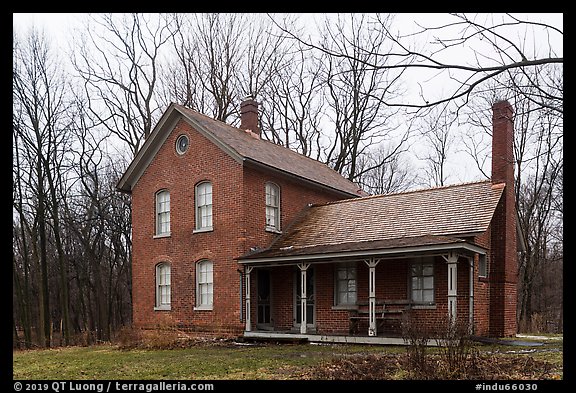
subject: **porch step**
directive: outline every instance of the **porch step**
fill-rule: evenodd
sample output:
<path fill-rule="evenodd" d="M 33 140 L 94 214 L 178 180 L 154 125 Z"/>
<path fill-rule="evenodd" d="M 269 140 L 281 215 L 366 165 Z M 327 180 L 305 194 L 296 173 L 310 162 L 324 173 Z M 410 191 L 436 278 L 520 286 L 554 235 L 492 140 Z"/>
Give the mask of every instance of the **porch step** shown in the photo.
<path fill-rule="evenodd" d="M 260 335 L 246 335 L 241 339 L 245 342 L 258 342 L 275 343 L 298 344 L 303 344 L 309 341 L 308 337 L 305 337 L 288 334 L 276 334 L 265 332 L 268 334 Z"/>

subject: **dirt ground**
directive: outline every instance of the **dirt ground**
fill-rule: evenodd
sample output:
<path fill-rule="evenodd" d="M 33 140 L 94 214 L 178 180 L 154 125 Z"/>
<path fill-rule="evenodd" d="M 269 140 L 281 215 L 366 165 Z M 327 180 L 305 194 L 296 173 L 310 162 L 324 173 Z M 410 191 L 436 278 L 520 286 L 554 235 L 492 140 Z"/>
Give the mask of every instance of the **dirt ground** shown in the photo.
<path fill-rule="evenodd" d="M 477 354 L 473 355 L 464 363 L 451 368 L 446 364 L 445 359 L 442 355 L 428 355 L 424 365 L 420 368 L 411 366 L 410 360 L 407 354 L 382 355 L 374 354 L 350 358 L 343 358 L 320 364 L 301 377 L 305 379 L 338 380 L 372 380 L 413 379 L 428 380 L 439 379 L 498 380 L 528 380 L 561 379 L 563 370 L 559 370 L 551 363 L 536 359 L 529 355 L 515 354 Z"/>

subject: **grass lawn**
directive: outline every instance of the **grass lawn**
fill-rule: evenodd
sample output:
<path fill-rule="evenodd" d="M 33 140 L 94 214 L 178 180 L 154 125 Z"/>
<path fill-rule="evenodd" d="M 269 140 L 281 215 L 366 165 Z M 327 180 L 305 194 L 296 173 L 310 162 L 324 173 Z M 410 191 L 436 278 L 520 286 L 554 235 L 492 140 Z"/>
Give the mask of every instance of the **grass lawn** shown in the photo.
<path fill-rule="evenodd" d="M 238 345 L 216 346 L 204 345 L 183 349 L 161 350 L 120 350 L 110 344 L 90 347 L 75 347 L 41 350 L 17 351 L 13 352 L 13 379 L 63 379 L 67 380 L 86 379 L 108 379 L 112 380 L 131 379 L 161 380 L 264 379 L 299 379 L 299 370 L 305 371 L 306 367 L 337 356 L 348 356 L 386 351 L 404 352 L 403 348 L 385 348 L 372 346 L 333 345 L 313 345 L 272 344 L 268 345 Z"/>
<path fill-rule="evenodd" d="M 43 350 L 13 351 L 13 379 L 64 380 L 209 380 L 305 379 L 311 369 L 347 358 L 351 363 L 361 363 L 361 359 L 374 355 L 405 355 L 406 347 L 384 346 L 292 344 L 240 345 L 229 343 L 225 345 L 199 345 L 184 349 L 158 350 L 121 350 L 112 345 L 102 345 L 90 347 L 73 347 Z M 562 340 L 548 342 L 537 350 L 533 347 L 522 347 L 505 345 L 479 345 L 478 349 L 482 352 L 504 356 L 524 356 L 543 361 L 553 366 L 555 378 L 562 378 Z M 430 348 L 430 354 L 437 353 L 438 349 Z"/>

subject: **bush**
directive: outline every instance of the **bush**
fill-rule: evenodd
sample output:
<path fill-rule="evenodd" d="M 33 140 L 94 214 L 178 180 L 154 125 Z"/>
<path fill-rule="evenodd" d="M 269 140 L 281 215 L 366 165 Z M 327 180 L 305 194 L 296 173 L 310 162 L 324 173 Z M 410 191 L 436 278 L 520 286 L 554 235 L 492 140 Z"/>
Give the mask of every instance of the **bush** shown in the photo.
<path fill-rule="evenodd" d="M 143 338 L 142 331 L 131 326 L 123 326 L 118 332 L 115 341 L 119 348 L 123 350 L 128 350 L 137 348 L 141 346 L 143 342 Z"/>
<path fill-rule="evenodd" d="M 438 365 L 436 372 L 443 379 L 459 379 L 464 378 L 473 370 L 477 367 L 476 361 L 478 356 L 478 351 L 471 340 L 470 327 L 468 321 L 459 320 L 453 321 L 447 317 L 439 326 L 436 335 L 442 361 Z"/>
<path fill-rule="evenodd" d="M 401 323 L 401 327 L 402 337 L 406 345 L 408 361 L 411 372 L 420 377 L 426 375 L 427 369 L 426 358 L 428 343 L 430 339 L 430 331 L 417 323 L 411 311 L 404 313 Z"/>
<path fill-rule="evenodd" d="M 468 323 L 462 320 L 452 321 L 447 317 L 433 328 L 429 328 L 419 323 L 412 313 L 408 311 L 402 321 L 402 336 L 406 346 L 409 370 L 417 379 L 457 379 L 466 378 L 468 374 L 476 370 L 477 366 L 478 351 L 472 342 Z M 439 349 L 439 356 L 435 362 L 428 361 L 428 347 L 434 339 Z"/>

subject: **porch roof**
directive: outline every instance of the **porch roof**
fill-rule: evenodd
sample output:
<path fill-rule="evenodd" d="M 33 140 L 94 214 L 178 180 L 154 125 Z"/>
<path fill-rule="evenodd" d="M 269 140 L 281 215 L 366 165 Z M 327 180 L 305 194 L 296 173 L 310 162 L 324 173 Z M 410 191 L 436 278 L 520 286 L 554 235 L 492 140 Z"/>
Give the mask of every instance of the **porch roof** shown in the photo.
<path fill-rule="evenodd" d="M 484 249 L 466 240 L 486 231 L 492 219 L 493 214 L 503 192 L 504 184 L 493 184 L 489 181 L 484 181 L 392 194 L 379 195 L 308 206 L 288 229 L 266 249 L 258 250 L 238 258 L 240 263 L 254 263 L 275 260 L 292 260 L 299 256 L 314 256 L 357 253 L 364 254 L 374 251 L 391 255 L 410 251 L 466 249 L 473 252 L 483 252 Z"/>

